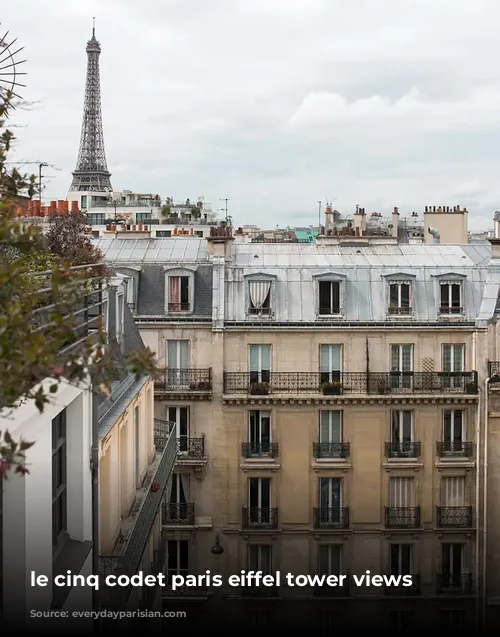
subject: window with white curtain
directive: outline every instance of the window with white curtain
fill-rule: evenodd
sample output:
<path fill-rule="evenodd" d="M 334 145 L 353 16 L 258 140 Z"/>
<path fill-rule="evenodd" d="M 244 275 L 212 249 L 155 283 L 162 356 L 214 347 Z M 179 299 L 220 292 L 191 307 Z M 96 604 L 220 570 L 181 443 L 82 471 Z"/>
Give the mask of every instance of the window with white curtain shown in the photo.
<path fill-rule="evenodd" d="M 268 316 L 272 316 L 272 281 L 264 279 L 252 279 L 248 281 L 248 314 L 253 315 Z"/>

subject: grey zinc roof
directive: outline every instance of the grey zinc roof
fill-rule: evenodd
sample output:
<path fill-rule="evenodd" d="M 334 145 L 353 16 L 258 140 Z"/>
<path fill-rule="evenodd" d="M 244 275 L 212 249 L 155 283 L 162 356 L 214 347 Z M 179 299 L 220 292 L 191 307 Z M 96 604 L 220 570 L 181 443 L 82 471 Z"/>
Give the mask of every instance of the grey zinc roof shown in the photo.
<path fill-rule="evenodd" d="M 237 244 L 233 246 L 234 266 L 229 266 L 232 272 L 226 281 L 226 321 L 245 321 L 247 292 L 243 276 L 259 272 L 275 276 L 275 321 L 280 322 L 312 322 L 316 320 L 316 298 L 315 275 L 333 273 L 342 275 L 345 279 L 343 294 L 343 320 L 357 322 L 386 321 L 388 304 L 386 279 L 388 275 L 402 273 L 414 279 L 413 294 L 413 320 L 427 322 L 437 321 L 440 300 L 439 275 L 456 274 L 464 276 L 464 320 L 474 321 L 480 312 L 485 284 L 488 280 L 488 264 L 491 254 L 490 245 L 470 245 L 466 246 L 437 244 L 352 246 L 301 244 Z"/>
<path fill-rule="evenodd" d="M 146 238 L 136 239 L 112 239 L 100 238 L 93 240 L 94 245 L 101 250 L 106 261 L 111 262 L 147 263 L 190 262 L 202 261 L 208 259 L 208 248 L 206 239 L 190 238 L 174 238 L 150 239 Z"/>

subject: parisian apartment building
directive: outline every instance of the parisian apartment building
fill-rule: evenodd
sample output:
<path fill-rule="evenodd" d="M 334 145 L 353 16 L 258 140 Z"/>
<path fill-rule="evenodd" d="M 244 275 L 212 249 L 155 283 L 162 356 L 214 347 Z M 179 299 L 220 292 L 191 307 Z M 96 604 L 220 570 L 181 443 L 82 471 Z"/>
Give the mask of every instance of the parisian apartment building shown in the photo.
<path fill-rule="evenodd" d="M 430 207 L 436 240 L 419 239 L 402 243 L 395 237 L 369 237 L 362 209 L 353 229 L 344 238 L 326 230 L 313 243 L 269 242 L 235 236 L 231 228 L 213 228 L 209 237 L 127 238 L 127 233 L 95 241 L 110 265 L 128 280 L 127 302 L 145 344 L 155 352 L 161 372 L 154 386 L 155 419 L 175 428 L 178 456 L 161 508 L 166 576 L 211 573 L 230 575 L 244 570 L 306 574 L 412 574 L 411 590 L 339 588 L 272 588 L 255 592 L 246 587 L 228 589 L 219 595 L 205 587 L 163 591 L 164 608 L 190 608 L 242 618 L 252 624 L 318 622 L 327 630 L 357 621 L 401 630 L 430 627 L 461 629 L 496 620 L 500 589 L 497 525 L 500 509 L 493 496 L 499 475 L 495 435 L 500 428 L 500 394 L 496 397 L 500 256 L 498 238 L 478 245 L 467 242 L 466 210 L 450 209 L 446 219 Z"/>

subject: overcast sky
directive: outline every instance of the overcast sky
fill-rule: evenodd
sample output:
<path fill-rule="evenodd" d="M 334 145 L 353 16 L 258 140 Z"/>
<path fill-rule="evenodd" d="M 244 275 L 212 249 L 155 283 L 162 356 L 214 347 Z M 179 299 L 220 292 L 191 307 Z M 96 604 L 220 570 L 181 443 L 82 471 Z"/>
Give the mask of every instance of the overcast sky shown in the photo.
<path fill-rule="evenodd" d="M 51 163 L 59 169 L 47 168 L 46 199 L 65 198 L 77 157 L 83 102 L 86 62 L 85 46 L 92 29 L 92 16 L 96 16 L 96 34 L 101 44 L 101 81 L 104 134 L 108 164 L 114 189 L 159 193 L 180 200 L 202 196 L 216 209 L 224 207 L 221 198 L 229 197 L 229 211 L 236 223 L 253 223 L 265 226 L 313 224 L 317 219 L 318 201 L 330 199 L 340 211 L 352 212 L 357 203 L 368 210 L 388 213 L 397 205 L 402 213 L 422 210 L 425 205 L 462 205 L 470 209 L 470 228 L 490 227 L 493 211 L 500 208 L 500 72 L 500 0 L 167 0 L 2 0 L 2 29 L 8 29 L 25 47 L 27 77 L 23 97 L 37 103 L 33 110 L 15 115 L 19 138 L 17 158 Z"/>

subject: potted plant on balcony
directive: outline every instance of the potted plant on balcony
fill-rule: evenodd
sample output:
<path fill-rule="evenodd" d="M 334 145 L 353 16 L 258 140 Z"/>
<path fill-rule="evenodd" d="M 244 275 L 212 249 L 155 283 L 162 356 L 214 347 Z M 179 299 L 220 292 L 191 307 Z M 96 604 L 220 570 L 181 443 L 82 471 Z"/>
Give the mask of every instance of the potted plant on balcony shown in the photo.
<path fill-rule="evenodd" d="M 342 382 L 335 380 L 334 381 L 328 382 L 322 384 L 322 393 L 325 395 L 338 395 L 342 393 Z"/>
<path fill-rule="evenodd" d="M 253 395 L 268 395 L 269 393 L 269 383 L 265 382 L 255 382 L 250 384 L 250 394 Z"/>
<path fill-rule="evenodd" d="M 477 387 L 476 383 L 472 382 L 468 382 L 465 387 L 465 390 L 467 394 L 476 394 L 477 392 Z"/>
<path fill-rule="evenodd" d="M 210 385 L 209 382 L 205 381 L 200 381 L 196 382 L 192 382 L 190 385 L 190 390 L 195 391 L 205 391 L 210 389 Z"/>

